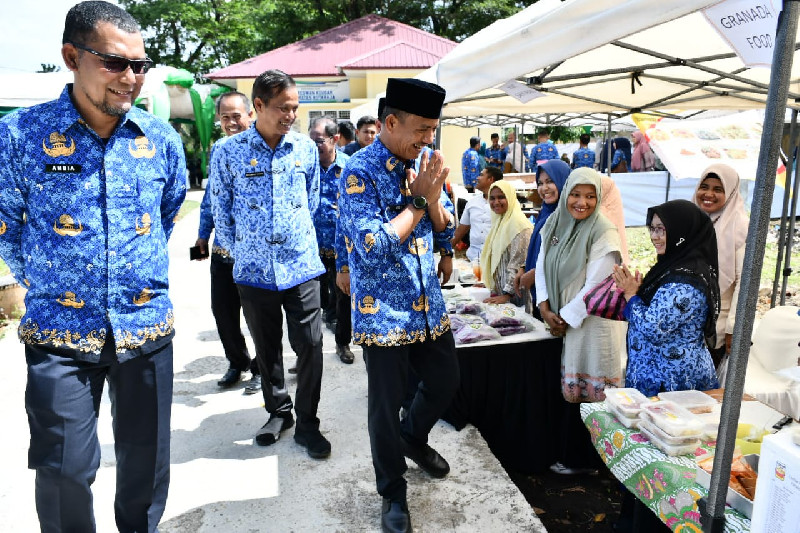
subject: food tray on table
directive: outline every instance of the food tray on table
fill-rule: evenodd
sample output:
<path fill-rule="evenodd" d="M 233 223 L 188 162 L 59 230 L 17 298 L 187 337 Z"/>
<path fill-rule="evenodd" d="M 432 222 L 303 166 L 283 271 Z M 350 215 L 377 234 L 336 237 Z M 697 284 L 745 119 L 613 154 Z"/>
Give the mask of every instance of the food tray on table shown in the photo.
<path fill-rule="evenodd" d="M 621 424 L 628 428 L 634 428 L 638 427 L 639 420 L 640 420 L 638 416 L 634 417 L 630 417 L 626 416 L 617 410 L 614 404 L 606 403 L 606 406 L 611 414 L 613 414 Z"/>
<path fill-rule="evenodd" d="M 702 435 L 704 430 L 704 424 L 696 415 L 674 403 L 670 401 L 661 401 L 642 405 L 642 415 L 647 414 L 650 421 L 668 434 L 675 437 L 690 436 L 698 437 Z"/>
<path fill-rule="evenodd" d="M 651 444 L 666 454 L 672 456 L 678 456 L 690 454 L 693 454 L 700 444 L 699 438 L 687 444 L 679 445 L 671 445 L 664 442 L 659 439 L 645 428 L 646 424 L 640 424 L 638 429 L 641 433 L 650 440 Z"/>
<path fill-rule="evenodd" d="M 606 405 L 613 406 L 615 412 L 629 418 L 634 418 L 638 417 L 642 405 L 651 401 L 639 391 L 633 388 L 605 388 Z"/>
<path fill-rule="evenodd" d="M 683 390 L 679 391 L 659 392 L 658 397 L 662 400 L 671 401 L 695 414 L 706 413 L 710 413 L 718 402 L 713 398 L 701 391 L 695 390 Z"/>

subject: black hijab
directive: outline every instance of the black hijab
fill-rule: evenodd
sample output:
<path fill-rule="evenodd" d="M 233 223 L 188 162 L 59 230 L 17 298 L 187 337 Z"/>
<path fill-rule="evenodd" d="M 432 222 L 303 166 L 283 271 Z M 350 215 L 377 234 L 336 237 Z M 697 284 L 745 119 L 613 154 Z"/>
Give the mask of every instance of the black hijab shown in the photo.
<path fill-rule="evenodd" d="M 690 284 L 705 294 L 708 307 L 705 329 L 706 339 L 713 339 L 716 328 L 716 321 L 719 311 L 718 257 L 716 235 L 710 217 L 694 204 L 686 200 L 675 200 L 649 208 L 647 214 L 647 226 L 651 226 L 653 216 L 658 215 L 666 229 L 666 246 L 665 253 L 657 257 L 657 262 L 644 278 L 637 294 L 648 306 L 659 288 L 666 283 L 675 282 Z"/>

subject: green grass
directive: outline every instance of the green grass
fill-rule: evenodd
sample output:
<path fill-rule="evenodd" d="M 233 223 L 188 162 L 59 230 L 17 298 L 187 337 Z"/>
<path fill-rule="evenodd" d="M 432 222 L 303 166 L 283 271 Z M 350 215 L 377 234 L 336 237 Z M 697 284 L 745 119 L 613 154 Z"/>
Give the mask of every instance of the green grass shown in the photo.
<path fill-rule="evenodd" d="M 189 200 L 185 200 L 180 209 L 178 214 L 175 218 L 175 222 L 178 222 L 192 211 L 200 206 L 200 202 L 193 200 Z"/>
<path fill-rule="evenodd" d="M 647 231 L 645 227 L 628 227 L 626 231 L 631 267 L 639 269 L 644 275 L 655 262 L 656 255 Z M 774 279 L 777 258 L 777 242 L 766 242 L 760 287 L 771 287 Z M 800 247 L 794 246 L 792 252 L 791 264 L 794 271 L 789 278 L 788 285 L 800 290 Z"/>
<path fill-rule="evenodd" d="M 10 269 L 9 268 L 4 262 L 1 258 L 0 260 L 0 277 L 4 276 L 10 273 Z"/>

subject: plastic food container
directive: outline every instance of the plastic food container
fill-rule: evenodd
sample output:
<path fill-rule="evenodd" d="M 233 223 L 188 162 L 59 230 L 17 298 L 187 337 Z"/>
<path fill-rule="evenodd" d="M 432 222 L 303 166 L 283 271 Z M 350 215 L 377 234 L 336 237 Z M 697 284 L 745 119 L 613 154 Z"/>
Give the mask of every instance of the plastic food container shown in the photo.
<path fill-rule="evenodd" d="M 614 415 L 619 421 L 623 425 L 628 428 L 634 428 L 638 427 L 639 419 L 638 417 L 630 417 L 626 416 L 617 410 L 617 409 L 613 404 L 607 403 L 606 405 L 610 413 Z M 606 393 L 608 390 L 606 388 Z"/>
<path fill-rule="evenodd" d="M 688 410 L 696 414 L 703 413 L 708 413 L 712 412 L 714 406 L 718 403 L 715 399 L 701 391 L 695 390 L 684 390 L 680 391 L 662 392 L 657 395 L 662 400 L 671 401 Z"/>
<path fill-rule="evenodd" d="M 644 428 L 655 437 L 667 445 L 676 446 L 689 445 L 698 441 L 698 437 L 691 436 L 689 437 L 675 437 L 666 433 L 657 426 L 653 424 L 648 415 L 645 413 L 639 421 L 639 429 Z"/>
<path fill-rule="evenodd" d="M 660 401 L 642 405 L 642 413 L 647 413 L 650 421 L 666 433 L 674 437 L 700 437 L 704 431 L 704 424 L 696 415 L 670 401 Z"/>
<path fill-rule="evenodd" d="M 640 424 L 639 431 L 650 440 L 651 444 L 666 454 L 672 456 L 678 456 L 690 454 L 694 454 L 695 451 L 700 444 L 699 438 L 689 443 L 681 445 L 671 445 L 662 441 Z"/>
<path fill-rule="evenodd" d="M 614 407 L 617 413 L 629 418 L 637 418 L 641 410 L 641 406 L 650 401 L 641 392 L 633 388 L 608 388 L 604 390 L 606 398 L 606 404 Z"/>

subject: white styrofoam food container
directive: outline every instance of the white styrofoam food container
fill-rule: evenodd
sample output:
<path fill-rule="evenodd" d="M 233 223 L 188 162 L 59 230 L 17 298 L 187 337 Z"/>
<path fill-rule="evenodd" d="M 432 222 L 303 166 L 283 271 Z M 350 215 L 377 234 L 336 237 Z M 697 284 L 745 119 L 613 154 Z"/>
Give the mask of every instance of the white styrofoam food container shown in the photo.
<path fill-rule="evenodd" d="M 680 391 L 659 392 L 658 397 L 662 400 L 671 401 L 688 410 L 694 413 L 708 413 L 712 411 L 714 406 L 718 404 L 717 400 L 701 391 L 695 390 L 684 390 Z"/>
<path fill-rule="evenodd" d="M 642 405 L 642 412 L 648 414 L 653 423 L 665 432 L 673 437 L 690 436 L 700 437 L 704 431 L 704 423 L 694 414 L 670 401 L 660 401 Z"/>
<path fill-rule="evenodd" d="M 644 396 L 641 392 L 633 388 L 605 388 L 606 404 L 615 407 L 617 413 L 629 418 L 634 418 L 638 417 L 642 405 L 649 402 L 648 398 Z"/>
<path fill-rule="evenodd" d="M 728 486 L 726 497 L 726 503 L 736 509 L 750 519 L 753 514 L 754 502 Z M 696 469 L 697 474 L 696 479 L 697 483 L 707 489 L 710 487 L 711 474 L 707 472 L 698 465 Z M 759 459 L 759 455 L 752 454 L 743 456 L 744 460 L 758 473 Z M 757 531 L 755 528 L 751 531 Z"/>

